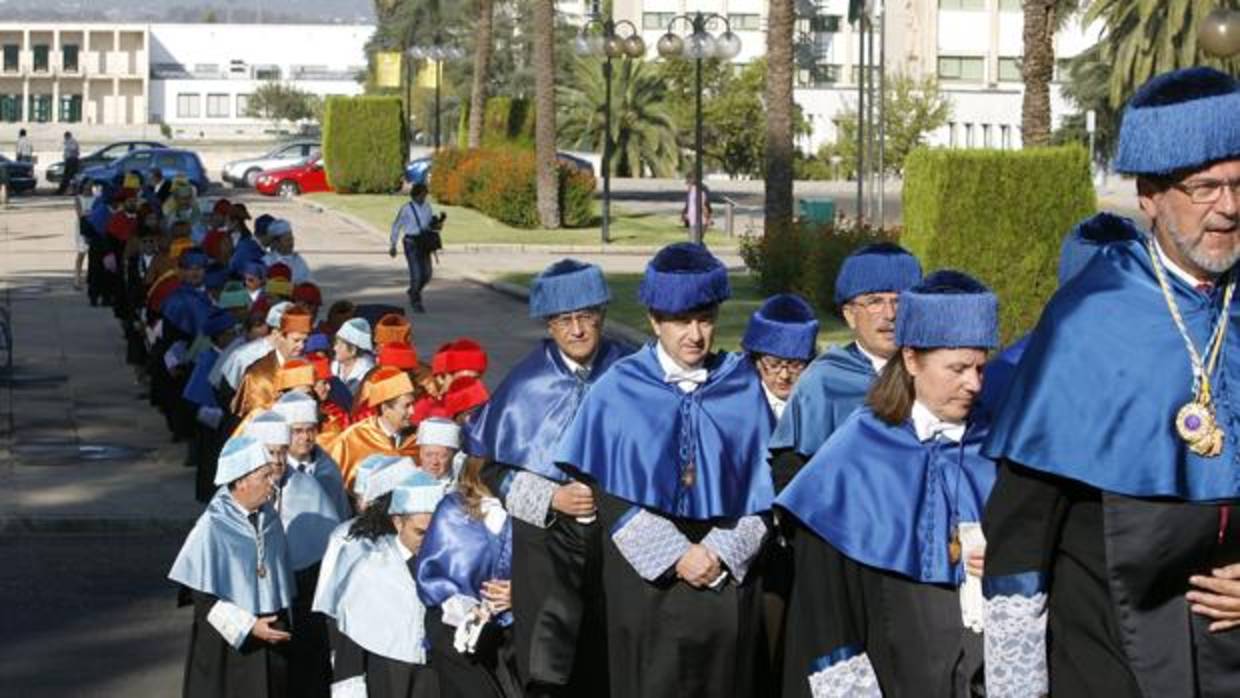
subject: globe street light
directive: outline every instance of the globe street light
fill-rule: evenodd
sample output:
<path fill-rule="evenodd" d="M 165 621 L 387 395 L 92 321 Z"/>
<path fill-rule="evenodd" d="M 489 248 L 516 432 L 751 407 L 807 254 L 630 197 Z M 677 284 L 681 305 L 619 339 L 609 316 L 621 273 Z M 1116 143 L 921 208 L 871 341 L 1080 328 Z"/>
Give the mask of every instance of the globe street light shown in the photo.
<path fill-rule="evenodd" d="M 666 33 L 658 40 L 656 47 L 660 56 L 666 59 L 682 58 L 696 61 L 695 144 L 695 195 L 694 219 L 691 223 L 692 241 L 702 245 L 704 237 L 703 217 L 705 205 L 703 182 L 703 158 L 702 61 L 709 58 L 716 58 L 727 61 L 739 55 L 742 47 L 740 38 L 732 32 L 727 18 L 715 13 L 698 13 L 688 15 L 677 15 L 669 21 Z M 677 22 L 689 24 L 690 33 L 683 37 L 673 32 Z M 709 28 L 722 24 L 723 32 L 717 35 L 711 33 Z"/>
<path fill-rule="evenodd" d="M 596 15 L 581 28 L 574 43 L 575 52 L 582 57 L 590 56 L 603 59 L 603 72 L 605 80 L 604 137 L 602 160 L 603 182 L 603 191 L 601 237 L 603 243 L 609 243 L 611 158 L 612 152 L 611 116 L 612 108 L 612 60 L 619 58 L 642 58 L 646 52 L 646 46 L 635 25 L 627 20 L 616 21 L 601 18 Z M 627 27 L 628 35 L 623 37 L 616 31 Z M 591 34 L 592 29 L 598 30 Z"/>
<path fill-rule="evenodd" d="M 1198 41 L 1201 48 L 1206 54 L 1219 58 L 1229 58 L 1240 53 L 1240 11 L 1217 8 L 1207 15 L 1198 27 Z"/>
<path fill-rule="evenodd" d="M 466 54 L 465 50 L 457 46 L 445 44 L 441 33 L 436 32 L 432 45 L 417 45 L 409 49 L 409 55 L 416 60 L 430 60 L 434 62 L 436 74 L 435 79 L 434 135 L 434 149 L 439 150 L 441 141 L 441 98 L 442 66 L 445 61 L 463 59 Z"/>

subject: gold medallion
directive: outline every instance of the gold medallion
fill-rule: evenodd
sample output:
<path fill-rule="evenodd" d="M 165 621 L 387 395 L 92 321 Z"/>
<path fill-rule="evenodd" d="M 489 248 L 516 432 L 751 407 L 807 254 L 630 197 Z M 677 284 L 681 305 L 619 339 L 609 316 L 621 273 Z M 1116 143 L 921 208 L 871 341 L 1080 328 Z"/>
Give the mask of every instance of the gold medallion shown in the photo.
<path fill-rule="evenodd" d="M 958 528 L 953 527 L 950 540 L 948 546 L 948 555 L 950 563 L 954 565 L 960 562 L 962 555 L 962 545 L 959 536 Z"/>
<path fill-rule="evenodd" d="M 686 488 L 693 488 L 695 481 L 695 465 L 690 461 L 685 467 L 682 473 L 681 480 L 682 486 Z"/>
<path fill-rule="evenodd" d="M 266 578 L 267 570 L 264 564 L 260 564 L 257 568 L 257 574 L 259 578 Z"/>
<path fill-rule="evenodd" d="M 1214 416 L 1208 391 L 1203 391 L 1199 398 L 1186 404 L 1178 411 L 1175 422 L 1176 429 L 1179 435 L 1186 443 L 1191 451 L 1203 457 L 1212 458 L 1221 455 L 1223 448 L 1223 433 Z"/>

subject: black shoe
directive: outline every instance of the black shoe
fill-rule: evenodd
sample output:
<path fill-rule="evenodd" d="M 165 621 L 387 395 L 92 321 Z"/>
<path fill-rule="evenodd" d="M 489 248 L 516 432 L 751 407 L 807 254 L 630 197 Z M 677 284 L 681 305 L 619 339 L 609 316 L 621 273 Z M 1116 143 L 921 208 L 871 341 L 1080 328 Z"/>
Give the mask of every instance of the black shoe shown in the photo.
<path fill-rule="evenodd" d="M 425 315 L 426 311 L 422 303 L 420 301 L 411 303 L 412 312 Z"/>

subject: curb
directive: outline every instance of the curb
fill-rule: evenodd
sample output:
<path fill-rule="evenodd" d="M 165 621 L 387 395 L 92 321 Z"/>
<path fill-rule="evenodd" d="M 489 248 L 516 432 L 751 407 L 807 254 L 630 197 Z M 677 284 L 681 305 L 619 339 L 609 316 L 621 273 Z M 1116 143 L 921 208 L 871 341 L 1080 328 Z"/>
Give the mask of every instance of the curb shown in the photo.
<path fill-rule="evenodd" d="M 482 275 L 474 273 L 466 273 L 461 277 L 466 281 L 484 287 L 501 294 L 523 302 L 528 302 L 530 292 L 526 288 L 508 282 L 490 279 Z M 604 333 L 614 339 L 640 347 L 650 341 L 651 337 L 627 325 L 614 321 L 608 321 L 605 326 Z"/>
<path fill-rule="evenodd" d="M 107 517 L 102 518 L 69 517 L 12 516 L 0 518 L 0 536 L 46 535 L 51 534 L 165 534 L 186 535 L 198 518 L 163 518 Z"/>

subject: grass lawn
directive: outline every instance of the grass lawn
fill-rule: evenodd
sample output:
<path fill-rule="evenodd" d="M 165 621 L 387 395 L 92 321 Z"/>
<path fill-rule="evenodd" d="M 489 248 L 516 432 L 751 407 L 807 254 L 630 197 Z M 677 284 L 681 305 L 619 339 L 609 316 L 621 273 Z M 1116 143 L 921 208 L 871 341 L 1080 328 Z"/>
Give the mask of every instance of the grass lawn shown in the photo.
<path fill-rule="evenodd" d="M 722 305 L 715 342 L 717 348 L 725 350 L 737 350 L 748 319 L 761 303 L 763 299 L 753 277 L 745 272 L 730 274 L 733 297 Z M 649 327 L 644 307 L 637 302 L 637 290 L 641 275 L 634 273 L 608 273 L 607 278 L 612 297 L 608 312 L 609 319 L 649 333 Z M 851 333 L 841 319 L 833 315 L 818 313 L 822 326 L 819 336 L 819 347 L 824 348 L 829 344 L 840 344 L 851 341 Z M 504 275 L 499 279 L 528 288 L 534 273 L 514 273 Z"/>
<path fill-rule="evenodd" d="M 472 209 L 455 206 L 441 206 L 432 202 L 437 212 L 446 212 L 448 216 L 443 235 L 445 244 L 480 244 L 484 243 L 521 244 L 600 245 L 599 228 L 550 230 L 546 229 L 522 229 L 509 226 Z M 688 231 L 680 226 L 677 218 L 665 215 L 627 213 L 613 205 L 613 216 L 610 229 L 611 244 L 619 246 L 656 246 L 688 239 Z M 324 206 L 354 215 L 385 231 L 389 230 L 399 207 L 408 202 L 408 196 L 401 194 L 388 195 L 319 193 L 306 195 L 307 199 Z M 708 231 L 707 243 L 713 247 L 724 249 L 737 246 L 737 239 L 727 237 L 717 231 Z"/>

